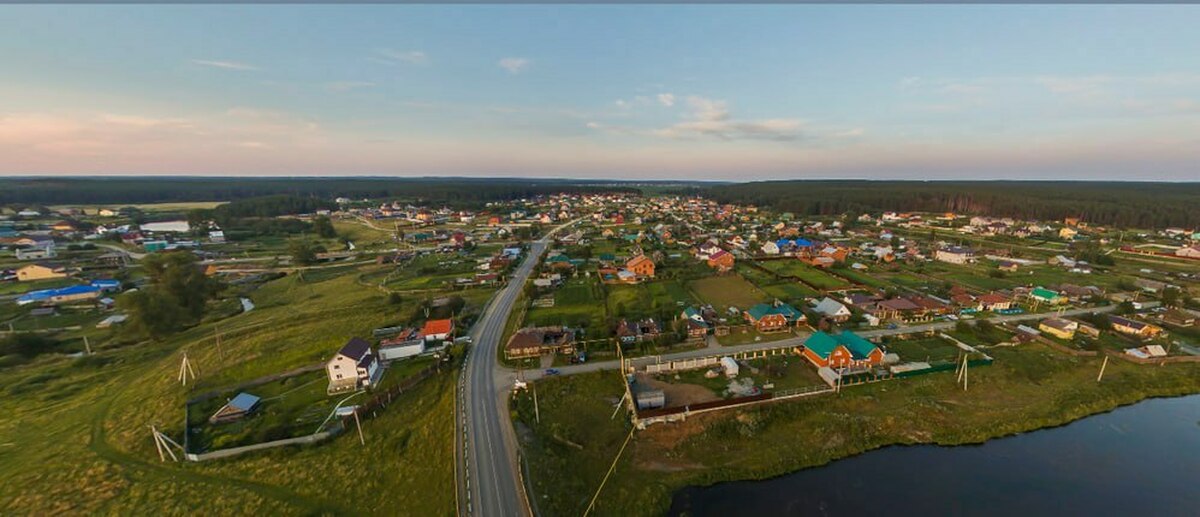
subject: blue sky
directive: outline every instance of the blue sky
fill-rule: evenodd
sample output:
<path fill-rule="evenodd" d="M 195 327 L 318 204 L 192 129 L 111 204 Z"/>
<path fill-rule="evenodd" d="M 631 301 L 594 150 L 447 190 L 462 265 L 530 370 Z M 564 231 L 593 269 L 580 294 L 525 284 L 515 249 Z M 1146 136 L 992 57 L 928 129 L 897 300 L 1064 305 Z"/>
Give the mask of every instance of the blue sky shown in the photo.
<path fill-rule="evenodd" d="M 546 176 L 679 179 L 856 178 L 1021 178 L 1197 180 L 1200 151 L 1200 6 L 369 6 L 137 6 L 4 6 L 0 39 L 0 174 L 322 174 Z"/>

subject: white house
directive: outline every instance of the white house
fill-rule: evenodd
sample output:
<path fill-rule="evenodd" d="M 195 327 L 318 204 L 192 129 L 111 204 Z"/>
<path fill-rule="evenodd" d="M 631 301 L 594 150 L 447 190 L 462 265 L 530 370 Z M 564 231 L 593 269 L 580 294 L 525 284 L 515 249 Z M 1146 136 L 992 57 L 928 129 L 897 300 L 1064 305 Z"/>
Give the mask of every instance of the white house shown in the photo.
<path fill-rule="evenodd" d="M 49 246 L 21 249 L 16 250 L 15 255 L 18 260 L 41 260 L 56 257 L 56 252 L 53 246 Z"/>
<path fill-rule="evenodd" d="M 814 307 L 814 311 L 819 313 L 835 321 L 844 321 L 850 318 L 851 312 L 844 304 L 827 297 L 822 300 Z"/>
<path fill-rule="evenodd" d="M 764 254 L 771 255 L 776 255 L 780 253 L 780 249 L 776 243 L 772 241 L 768 241 L 768 242 L 761 246 L 761 250 Z"/>
<path fill-rule="evenodd" d="M 329 381 L 328 394 L 368 387 L 377 383 L 381 374 L 378 362 L 368 342 L 359 338 L 351 338 L 328 362 L 326 368 Z"/>
<path fill-rule="evenodd" d="M 935 253 L 935 259 L 944 262 L 956 264 L 963 264 L 974 261 L 975 256 L 974 251 L 968 248 L 958 246 L 939 249 Z"/>

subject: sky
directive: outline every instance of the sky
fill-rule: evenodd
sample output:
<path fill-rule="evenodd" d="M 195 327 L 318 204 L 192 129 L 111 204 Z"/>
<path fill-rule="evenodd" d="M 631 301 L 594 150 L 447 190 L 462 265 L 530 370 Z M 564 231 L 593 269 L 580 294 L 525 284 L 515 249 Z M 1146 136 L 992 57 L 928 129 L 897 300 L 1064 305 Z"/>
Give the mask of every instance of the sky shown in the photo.
<path fill-rule="evenodd" d="M 0 175 L 107 174 L 477 176 L 700 180 L 803 179 L 807 178 L 1200 180 L 1200 6 L 1089 5 L 1085 6 L 585 5 L 572 6 L 252 5 L 0 6 Z"/>

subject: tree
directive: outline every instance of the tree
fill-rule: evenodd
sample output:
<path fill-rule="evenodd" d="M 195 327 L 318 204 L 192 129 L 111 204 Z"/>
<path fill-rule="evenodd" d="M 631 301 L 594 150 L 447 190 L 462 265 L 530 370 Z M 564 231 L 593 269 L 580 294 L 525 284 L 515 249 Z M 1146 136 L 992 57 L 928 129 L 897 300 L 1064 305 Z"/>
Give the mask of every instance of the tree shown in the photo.
<path fill-rule="evenodd" d="M 188 251 L 153 254 L 146 257 L 142 262 L 153 289 L 184 310 L 193 318 L 199 318 L 203 313 L 206 302 L 220 291 L 221 287 L 220 283 L 206 275 L 198 263 L 197 257 Z"/>
<path fill-rule="evenodd" d="M 329 217 L 322 215 L 313 219 L 312 223 L 314 232 L 321 238 L 333 238 L 337 237 L 337 233 Z"/>
<path fill-rule="evenodd" d="M 1161 300 L 1162 304 L 1167 307 L 1174 307 L 1180 302 L 1180 290 L 1175 287 L 1167 287 L 1162 291 Z"/>
<path fill-rule="evenodd" d="M 54 340 L 39 334 L 12 334 L 0 341 L 0 355 L 19 355 L 26 358 L 31 358 L 43 353 L 48 352 L 60 344 Z"/>
<path fill-rule="evenodd" d="M 117 308 L 129 316 L 122 328 L 124 332 L 130 335 L 155 339 L 161 339 L 182 328 L 189 322 L 188 312 L 163 293 L 153 288 L 125 292 L 117 301 Z"/>
<path fill-rule="evenodd" d="M 305 239 L 292 240 L 289 244 L 289 253 L 292 259 L 292 263 L 296 265 L 305 266 L 313 264 L 317 261 L 317 253 L 325 251 L 324 249 Z"/>

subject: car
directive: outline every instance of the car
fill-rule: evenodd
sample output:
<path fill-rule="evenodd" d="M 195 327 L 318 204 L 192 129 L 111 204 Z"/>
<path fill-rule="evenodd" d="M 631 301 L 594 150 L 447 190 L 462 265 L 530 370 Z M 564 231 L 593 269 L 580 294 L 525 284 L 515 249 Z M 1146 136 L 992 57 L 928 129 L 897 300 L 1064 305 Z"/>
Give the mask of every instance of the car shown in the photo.
<path fill-rule="evenodd" d="M 557 375 L 561 373 L 558 369 L 552 368 L 550 368 L 545 370 L 544 375 L 546 376 L 550 376 Z"/>

